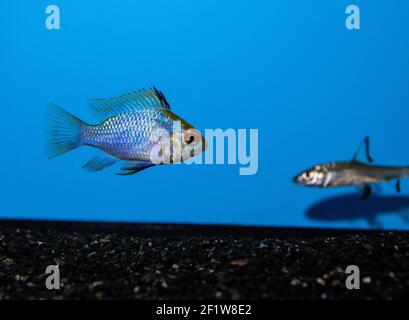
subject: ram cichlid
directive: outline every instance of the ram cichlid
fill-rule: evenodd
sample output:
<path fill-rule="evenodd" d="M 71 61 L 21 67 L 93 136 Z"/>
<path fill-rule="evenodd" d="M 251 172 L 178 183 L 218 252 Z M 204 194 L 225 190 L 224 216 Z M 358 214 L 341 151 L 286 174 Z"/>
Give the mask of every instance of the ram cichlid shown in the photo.
<path fill-rule="evenodd" d="M 51 158 L 65 153 L 81 146 L 90 146 L 99 150 L 97 154 L 82 167 L 87 170 L 94 172 L 104 169 L 120 161 L 127 161 L 118 174 L 125 175 L 133 174 L 158 164 L 179 163 L 204 151 L 206 147 L 206 143 L 202 135 L 187 122 L 173 112 L 162 92 L 153 87 L 147 90 L 143 89 L 107 99 L 95 99 L 87 101 L 91 108 L 102 121 L 96 125 L 87 124 L 58 106 L 54 104 L 50 104 L 48 115 L 46 140 L 47 156 Z"/>

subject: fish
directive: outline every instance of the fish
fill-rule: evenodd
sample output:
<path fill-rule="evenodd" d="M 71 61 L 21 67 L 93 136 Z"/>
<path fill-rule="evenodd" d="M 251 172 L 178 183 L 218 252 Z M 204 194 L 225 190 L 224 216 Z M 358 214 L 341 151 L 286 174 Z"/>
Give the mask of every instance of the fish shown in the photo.
<path fill-rule="evenodd" d="M 388 166 L 372 165 L 374 161 L 370 153 L 370 145 L 369 136 L 365 138 L 355 153 L 353 158 L 349 161 L 332 162 L 313 166 L 297 175 L 293 179 L 294 183 L 304 186 L 318 188 L 344 187 L 349 186 L 358 186 L 362 191 L 362 198 L 366 199 L 371 195 L 373 187 L 381 183 L 391 181 L 396 181 L 395 187 L 397 192 L 401 193 L 401 179 L 409 177 L 409 166 Z"/>
<path fill-rule="evenodd" d="M 96 173 L 121 161 L 125 164 L 117 174 L 122 175 L 131 175 L 156 165 L 180 163 L 206 150 L 207 144 L 204 138 L 197 129 L 172 111 L 170 106 L 163 93 L 153 86 L 152 88 L 142 89 L 106 99 L 89 99 L 88 104 L 93 112 L 101 121 L 96 124 L 88 124 L 54 103 L 50 103 L 46 119 L 46 157 L 53 158 L 82 146 L 88 146 L 97 149 L 97 153 L 82 167 L 86 170 Z"/>

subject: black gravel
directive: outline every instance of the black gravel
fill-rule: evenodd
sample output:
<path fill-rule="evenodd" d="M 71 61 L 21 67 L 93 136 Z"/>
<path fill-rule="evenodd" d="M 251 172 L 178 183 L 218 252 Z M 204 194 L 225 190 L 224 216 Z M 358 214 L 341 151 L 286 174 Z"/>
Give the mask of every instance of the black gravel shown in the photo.
<path fill-rule="evenodd" d="M 2 229 L 0 233 L 0 299 L 222 299 L 356 299 L 360 298 L 379 299 L 409 298 L 409 233 L 396 232 L 365 234 L 341 235 L 329 238 L 293 239 L 243 239 L 203 237 L 156 238 L 150 239 L 140 238 L 125 234 L 103 233 L 94 234 L 52 230 L 43 231 L 24 229 Z M 345 286 L 345 268 L 349 265 L 357 265 L 361 269 L 361 290 L 347 290 Z M 45 289 L 46 269 L 47 265 L 59 265 L 62 285 L 60 290 L 50 290 Z"/>

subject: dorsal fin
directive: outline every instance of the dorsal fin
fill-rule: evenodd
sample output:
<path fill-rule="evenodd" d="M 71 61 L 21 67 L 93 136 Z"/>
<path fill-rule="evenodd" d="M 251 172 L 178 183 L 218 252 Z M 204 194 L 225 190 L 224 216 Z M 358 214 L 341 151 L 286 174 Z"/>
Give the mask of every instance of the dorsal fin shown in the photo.
<path fill-rule="evenodd" d="M 370 144 L 369 137 L 367 136 L 360 145 L 354 155 L 353 160 L 353 161 L 365 163 L 366 162 L 371 163 L 373 162 L 373 158 L 371 157 L 370 150 Z"/>
<path fill-rule="evenodd" d="M 87 101 L 95 115 L 104 118 L 106 118 L 117 115 L 121 113 L 130 112 L 139 109 L 171 110 L 169 104 L 161 91 L 160 91 L 154 87 L 146 89 L 142 89 L 137 91 L 129 92 L 119 96 L 106 99 L 90 99 Z"/>

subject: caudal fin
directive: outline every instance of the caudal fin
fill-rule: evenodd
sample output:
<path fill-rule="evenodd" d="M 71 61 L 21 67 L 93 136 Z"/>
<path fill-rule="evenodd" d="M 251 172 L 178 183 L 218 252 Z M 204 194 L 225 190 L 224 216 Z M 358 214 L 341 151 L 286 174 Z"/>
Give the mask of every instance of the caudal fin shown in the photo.
<path fill-rule="evenodd" d="M 80 140 L 85 123 L 76 117 L 55 104 L 51 103 L 47 112 L 46 127 L 46 154 L 49 159 L 65 153 L 80 146 L 81 142 Z"/>

